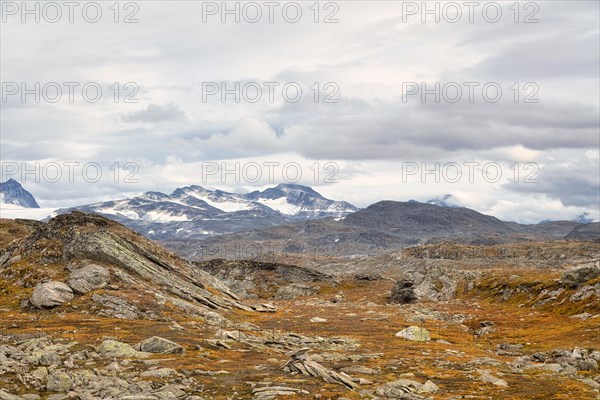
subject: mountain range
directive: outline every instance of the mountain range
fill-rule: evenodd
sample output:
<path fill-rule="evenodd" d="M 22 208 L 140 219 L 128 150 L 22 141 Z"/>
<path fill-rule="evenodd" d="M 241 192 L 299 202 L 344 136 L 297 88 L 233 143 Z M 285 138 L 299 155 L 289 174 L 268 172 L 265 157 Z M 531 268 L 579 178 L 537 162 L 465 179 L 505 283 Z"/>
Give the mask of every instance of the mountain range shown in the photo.
<path fill-rule="evenodd" d="M 546 221 L 536 224 L 523 224 L 503 221 L 467 208 L 458 206 L 450 194 L 424 203 L 412 200 L 406 202 L 392 201 L 380 201 L 361 210 L 347 202 L 327 199 L 310 187 L 293 184 L 281 184 L 265 190 L 246 193 L 233 193 L 196 186 L 188 186 L 176 189 L 171 194 L 148 192 L 136 197 L 56 210 L 53 214 L 63 214 L 76 210 L 99 214 L 115 220 L 149 238 L 160 242 L 180 254 L 193 259 L 203 259 L 213 256 L 228 258 L 245 258 L 267 253 L 354 256 L 362 254 L 378 254 L 416 244 L 446 241 L 480 244 L 493 244 L 525 241 L 575 239 L 593 240 L 600 238 L 600 223 L 582 223 L 575 221 Z M 1 185 L 4 199 L 21 206 L 37 206 L 36 200 L 13 179 Z"/>
<path fill-rule="evenodd" d="M 153 239 L 160 240 L 187 239 L 202 239 L 208 236 L 245 231 L 327 217 L 340 218 L 358 210 L 356 207 L 346 202 L 327 199 L 309 187 L 292 184 L 281 184 L 275 187 L 243 194 L 207 189 L 200 186 L 190 186 L 179 188 L 169 194 L 158 192 L 147 192 L 139 196 L 127 199 L 103 202 L 66 209 L 56 210 L 59 214 L 75 209 L 88 212 L 98 213 L 113 219 Z"/>

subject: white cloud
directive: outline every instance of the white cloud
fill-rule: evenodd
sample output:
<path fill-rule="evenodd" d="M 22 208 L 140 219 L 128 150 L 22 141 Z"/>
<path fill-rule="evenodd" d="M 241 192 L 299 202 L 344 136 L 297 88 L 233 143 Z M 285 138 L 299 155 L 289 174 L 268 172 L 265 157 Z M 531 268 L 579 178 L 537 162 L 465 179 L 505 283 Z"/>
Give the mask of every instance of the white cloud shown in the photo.
<path fill-rule="evenodd" d="M 487 23 L 476 13 L 476 23 L 421 23 L 417 17 L 403 23 L 401 2 L 342 2 L 334 24 L 313 23 L 309 3 L 303 3 L 304 18 L 297 25 L 283 22 L 279 13 L 275 23 L 220 23 L 218 17 L 202 22 L 202 2 L 141 2 L 137 24 L 114 24 L 109 10 L 101 23 L 20 23 L 17 18 L 2 24 L 2 82 L 99 82 L 104 92 L 99 103 L 84 102 L 79 95 L 73 103 L 22 102 L 18 94 L 2 103 L 2 162 L 99 162 L 107 172 L 99 183 L 52 184 L 40 181 L 27 183 L 43 205 L 58 206 L 118 197 L 147 190 L 168 191 L 177 185 L 199 183 L 198 168 L 204 162 L 298 162 L 305 168 L 330 161 L 340 166 L 338 184 L 316 184 L 325 195 L 364 206 L 381 199 L 424 200 L 450 193 L 464 205 L 512 220 L 571 218 L 586 210 L 597 217 L 598 170 L 600 165 L 598 61 L 598 2 L 540 2 L 539 24 L 514 24 L 508 2 L 503 4 L 506 18 L 496 24 Z M 505 166 L 536 161 L 541 167 L 537 186 L 480 182 L 464 184 L 402 182 L 397 171 L 402 162 L 495 161 Z M 421 104 L 414 95 L 407 104 L 402 101 L 403 82 L 449 82 L 498 82 L 503 89 L 503 100 L 493 105 L 484 101 Z M 221 102 L 219 95 L 204 103 L 201 82 L 279 82 L 275 102 Z M 130 161 L 139 164 L 138 183 L 130 186 L 111 181 L 111 165 Z M 510 85 L 534 81 L 539 87 L 538 104 L 513 103 Z M 137 103 L 115 102 L 111 87 L 117 81 L 121 90 L 127 81 L 138 84 Z M 295 104 L 282 100 L 280 89 L 287 82 L 297 82 L 303 89 L 303 98 Z M 226 189 L 246 189 L 269 184 L 263 180 L 253 185 L 240 182 L 208 182 Z M 339 86 L 338 103 L 323 103 L 327 81 Z M 314 103 L 311 87 L 318 81 L 321 101 Z"/>

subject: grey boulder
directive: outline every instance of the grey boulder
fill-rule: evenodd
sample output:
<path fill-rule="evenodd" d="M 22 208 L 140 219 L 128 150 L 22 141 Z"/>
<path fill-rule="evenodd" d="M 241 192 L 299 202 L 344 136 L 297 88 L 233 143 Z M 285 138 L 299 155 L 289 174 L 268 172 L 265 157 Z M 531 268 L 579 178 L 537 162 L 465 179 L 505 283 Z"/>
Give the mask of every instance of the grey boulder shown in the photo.
<path fill-rule="evenodd" d="M 136 349 L 145 352 L 153 353 L 170 354 L 181 354 L 185 352 L 184 348 L 178 344 L 169 340 L 156 336 L 154 336 L 143 341 L 139 343 L 136 347 Z"/>
<path fill-rule="evenodd" d="M 72 289 L 64 283 L 55 281 L 49 281 L 47 282 L 42 282 L 35 286 L 30 301 L 32 305 L 38 308 L 47 308 L 56 307 L 72 300 L 74 296 Z"/>

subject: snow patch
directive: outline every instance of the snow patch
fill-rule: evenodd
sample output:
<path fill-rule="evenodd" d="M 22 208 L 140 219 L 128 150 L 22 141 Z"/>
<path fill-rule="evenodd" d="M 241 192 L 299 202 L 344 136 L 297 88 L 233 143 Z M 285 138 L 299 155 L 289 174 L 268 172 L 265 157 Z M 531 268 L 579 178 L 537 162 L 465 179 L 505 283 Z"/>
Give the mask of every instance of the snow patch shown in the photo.
<path fill-rule="evenodd" d="M 256 202 L 266 206 L 270 208 L 283 214 L 290 215 L 290 216 L 297 215 L 301 211 L 301 207 L 295 205 L 288 202 L 286 197 L 282 197 L 277 199 L 269 199 L 259 198 Z"/>
<path fill-rule="evenodd" d="M 55 216 L 56 208 L 28 208 L 17 205 L 4 203 L 0 203 L 0 218 L 13 219 L 22 219 L 43 220 L 47 218 Z"/>

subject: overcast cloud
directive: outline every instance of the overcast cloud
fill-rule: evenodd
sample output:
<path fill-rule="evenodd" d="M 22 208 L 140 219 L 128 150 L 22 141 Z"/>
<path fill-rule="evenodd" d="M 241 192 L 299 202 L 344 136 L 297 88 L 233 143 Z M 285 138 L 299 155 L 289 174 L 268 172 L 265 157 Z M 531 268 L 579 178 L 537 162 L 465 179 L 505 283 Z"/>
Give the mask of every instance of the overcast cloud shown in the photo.
<path fill-rule="evenodd" d="M 458 23 L 421 21 L 421 15 L 402 15 L 407 2 L 337 2 L 336 23 L 321 22 L 336 8 L 322 3 L 317 24 L 309 2 L 302 2 L 302 17 L 298 23 L 287 23 L 282 16 L 283 1 L 275 10 L 273 23 L 268 22 L 267 7 L 259 1 L 263 14 L 260 23 L 221 21 L 221 15 L 202 15 L 207 2 L 133 1 L 139 9 L 120 9 L 119 20 L 134 11 L 139 23 L 116 23 L 109 3 L 102 3 L 102 19 L 88 24 L 76 10 L 74 23 L 69 23 L 66 14 L 57 23 L 26 21 L 2 0 L 0 72 L 2 84 L 1 142 L 2 180 L 7 179 L 13 166 L 78 162 L 72 182 L 65 177 L 53 183 L 39 172 L 37 182 L 31 173 L 24 183 L 43 207 L 69 206 L 136 195 L 149 190 L 168 192 L 179 186 L 193 184 L 233 191 L 249 191 L 292 180 L 282 167 L 291 162 L 301 166 L 302 177 L 292 179 L 311 186 L 328 197 L 346 200 L 362 207 L 383 199 L 424 201 L 451 193 L 457 203 L 508 220 L 531 223 L 546 219 L 574 219 L 586 211 L 594 220 L 600 220 L 600 87 L 600 52 L 599 3 L 595 1 L 562 1 L 532 2 L 538 9 L 521 6 L 517 24 L 509 2 L 500 2 L 503 16 L 494 24 L 482 17 L 483 1 L 470 24 L 466 7 Z M 264 173 L 257 181 L 220 174 L 206 175 L 206 165 L 230 166 L 260 164 Z M 57 81 L 63 92 L 59 101 L 49 102 L 56 92 L 51 86 L 38 103 L 32 94 L 21 100 L 21 83 L 31 87 Z M 81 170 L 86 163 L 101 165 L 102 176 L 96 183 L 83 180 Z M 223 98 L 213 91 L 237 86 L 248 88 L 237 100 L 232 93 Z M 103 91 L 97 102 L 85 101 L 80 90 L 90 82 L 95 84 L 86 94 L 93 97 L 97 86 Z M 430 90 L 440 83 L 439 103 L 432 94 L 413 93 L 423 81 Z M 494 181 L 484 171 L 487 164 L 501 167 L 501 177 Z M 448 179 L 454 162 L 461 167 L 462 179 Z M 64 81 L 78 83 L 71 103 Z M 439 165 L 440 180 L 421 172 Z M 266 176 L 266 165 L 277 165 L 273 179 Z M 467 176 L 469 163 L 475 163 L 473 180 Z M 303 92 L 297 101 L 290 101 L 299 86 Z M 281 90 L 292 83 L 286 102 Z M 416 173 L 406 174 L 408 166 L 420 168 Z M 522 23 L 527 16 L 540 22 Z M 463 96 L 456 100 L 458 86 Z"/>

